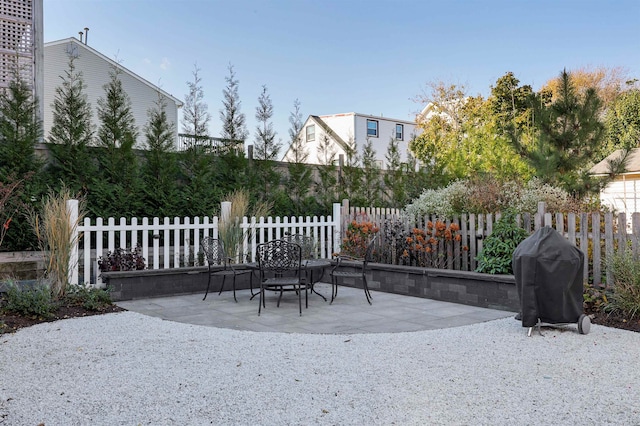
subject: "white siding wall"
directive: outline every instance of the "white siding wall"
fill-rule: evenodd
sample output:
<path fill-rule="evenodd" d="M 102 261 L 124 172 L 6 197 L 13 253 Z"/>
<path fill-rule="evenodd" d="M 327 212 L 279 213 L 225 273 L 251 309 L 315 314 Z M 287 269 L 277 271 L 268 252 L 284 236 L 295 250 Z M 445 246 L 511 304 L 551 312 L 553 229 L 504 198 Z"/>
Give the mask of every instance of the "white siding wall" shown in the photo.
<path fill-rule="evenodd" d="M 91 105 L 93 112 L 92 120 L 97 130 L 100 124 L 97 117 L 98 98 L 105 96 L 103 87 L 109 80 L 109 73 L 112 65 L 102 57 L 88 49 L 78 41 L 72 41 L 77 47 L 78 56 L 75 62 L 77 70 L 82 71 L 84 81 L 87 87 L 85 92 Z M 67 52 L 69 42 L 47 45 L 44 50 L 44 117 L 43 121 L 45 141 L 46 141 L 52 124 L 52 106 L 55 96 L 55 88 L 61 84 L 62 80 L 60 76 L 64 76 L 68 66 L 68 56 Z M 137 148 L 143 148 L 145 143 L 143 128 L 147 121 L 147 111 L 158 100 L 158 93 L 154 87 L 141 81 L 133 76 L 128 71 L 124 70 L 119 74 L 124 90 L 129 96 L 136 125 L 139 133 L 136 145 Z M 167 107 L 167 116 L 170 122 L 175 123 L 175 147 L 178 141 L 178 107 L 173 99 L 165 96 Z"/>
<path fill-rule="evenodd" d="M 614 208 L 619 213 L 626 213 L 629 221 L 631 218 L 631 214 L 635 212 L 640 212 L 640 180 L 636 177 L 631 178 L 625 177 L 624 180 L 617 180 L 609 184 L 601 193 L 601 201 L 605 204 Z"/>

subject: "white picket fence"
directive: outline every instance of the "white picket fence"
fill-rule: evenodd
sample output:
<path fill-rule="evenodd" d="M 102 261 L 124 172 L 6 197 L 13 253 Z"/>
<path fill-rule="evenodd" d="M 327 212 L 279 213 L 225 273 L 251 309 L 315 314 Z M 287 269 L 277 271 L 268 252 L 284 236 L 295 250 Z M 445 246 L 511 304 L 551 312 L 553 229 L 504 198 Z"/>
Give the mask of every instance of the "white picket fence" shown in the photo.
<path fill-rule="evenodd" d="M 147 269 L 164 269 L 184 266 L 200 252 L 200 240 L 206 236 L 218 237 L 218 217 L 175 218 L 143 218 L 119 219 L 87 218 L 76 228 L 77 242 L 72 251 L 69 281 L 74 284 L 80 283 L 101 285 L 98 259 L 117 248 L 131 248 L 140 246 L 142 256 L 146 261 Z M 249 237 L 245 239 L 242 252 L 247 254 L 243 261 L 256 261 L 255 252 L 257 244 L 293 234 L 306 234 L 314 237 L 318 244 L 319 257 L 329 259 L 335 251 L 339 251 L 341 231 L 340 210 L 342 205 L 334 203 L 332 216 L 280 217 L 243 218 L 241 226 Z M 74 219 L 78 217 L 78 202 L 70 199 L 67 204 Z"/>

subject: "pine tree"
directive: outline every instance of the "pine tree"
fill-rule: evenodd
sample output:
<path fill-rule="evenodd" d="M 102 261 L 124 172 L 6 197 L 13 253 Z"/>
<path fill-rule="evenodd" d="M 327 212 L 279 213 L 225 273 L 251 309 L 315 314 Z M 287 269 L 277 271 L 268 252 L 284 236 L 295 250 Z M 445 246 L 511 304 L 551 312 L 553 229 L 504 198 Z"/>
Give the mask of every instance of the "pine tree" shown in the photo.
<path fill-rule="evenodd" d="M 55 97 L 52 106 L 53 121 L 48 140 L 50 144 L 49 148 L 53 157 L 52 174 L 74 193 L 88 191 L 90 180 L 95 176 L 96 170 L 94 158 L 89 152 L 94 136 L 94 127 L 91 120 L 92 115 L 91 106 L 87 100 L 86 85 L 83 79 L 82 72 L 76 70 L 74 56 L 69 56 L 68 67 L 64 76 L 61 76 L 62 82 L 55 90 Z"/>
<path fill-rule="evenodd" d="M 148 109 L 148 120 L 144 127 L 144 132 L 146 141 L 145 162 L 142 169 L 144 184 L 143 189 L 145 197 L 145 212 L 147 216 L 168 217 L 177 215 L 177 201 L 179 196 L 177 184 L 179 170 L 175 152 L 174 141 L 175 125 L 169 122 L 166 111 L 167 105 L 164 97 L 158 92 L 158 98 L 154 106 Z"/>
<path fill-rule="evenodd" d="M 382 199 L 381 195 L 382 191 L 381 185 L 380 168 L 376 161 L 376 153 L 373 147 L 371 139 L 368 138 L 363 148 L 362 162 L 363 168 L 363 196 L 369 207 L 370 206 L 382 206 Z"/>
<path fill-rule="evenodd" d="M 300 136 L 303 125 L 302 116 L 300 109 L 300 101 L 296 99 L 293 105 L 293 110 L 290 114 L 289 119 L 290 126 L 289 131 L 290 143 L 290 149 L 287 155 L 288 169 L 289 174 L 287 184 L 288 194 L 292 207 L 292 214 L 298 216 L 309 212 L 312 208 L 311 203 L 312 197 L 308 196 L 312 182 L 311 167 L 306 164 L 309 154 L 304 141 Z"/>
<path fill-rule="evenodd" d="M 407 201 L 405 175 L 402 166 L 399 148 L 399 141 L 392 137 L 388 146 L 386 156 L 385 156 L 387 167 L 386 173 L 384 175 L 383 180 L 386 192 L 386 200 L 394 207 L 400 207 L 405 205 Z"/>
<path fill-rule="evenodd" d="M 336 152 L 331 140 L 326 134 L 323 134 L 320 139 L 318 147 L 318 158 L 320 165 L 318 168 L 318 180 L 316 183 L 316 189 L 317 199 L 321 207 L 326 211 L 331 211 L 332 203 L 337 202 L 337 172 L 335 164 Z"/>
<path fill-rule="evenodd" d="M 569 74 L 564 70 L 559 77 L 559 89 L 557 99 L 551 103 L 545 102 L 544 93 L 537 94 L 533 99 L 533 108 L 535 139 L 532 146 L 524 145 L 517 136 L 512 138 L 516 148 L 534 169 L 536 174 L 543 182 L 562 187 L 571 193 L 579 197 L 589 193 L 597 193 L 600 189 L 592 177 L 588 175 L 588 169 L 604 135 L 604 127 L 599 118 L 602 104 L 594 88 L 587 89 L 582 99 L 577 95 Z"/>
<path fill-rule="evenodd" d="M 94 186 L 96 194 L 92 197 L 98 208 L 104 208 L 110 215 L 119 216 L 135 216 L 141 213 L 141 206 L 139 194 L 141 182 L 139 177 L 137 160 L 133 149 L 136 142 L 138 133 L 131 107 L 131 101 L 128 95 L 124 90 L 120 78 L 121 70 L 115 65 L 109 74 L 111 79 L 103 86 L 105 92 L 104 97 L 99 98 L 97 113 L 100 124 L 97 136 L 98 145 L 103 148 L 104 155 L 100 159 L 102 174 Z"/>
<path fill-rule="evenodd" d="M 208 106 L 204 99 L 204 93 L 202 85 L 202 80 L 199 74 L 200 69 L 194 64 L 193 81 L 187 81 L 189 92 L 185 98 L 185 104 L 183 110 L 183 131 L 188 135 L 194 136 L 196 139 L 208 137 L 208 127 L 210 120 L 210 115 L 208 112 Z"/>
<path fill-rule="evenodd" d="M 241 104 L 238 91 L 239 82 L 236 78 L 233 66 L 230 63 L 228 67 L 229 76 L 225 78 L 227 85 L 223 91 L 223 103 L 224 109 L 220 109 L 220 118 L 222 122 L 221 138 L 230 140 L 241 141 L 246 140 L 248 133 L 245 122 L 245 115 L 239 111 Z"/>
<path fill-rule="evenodd" d="M 341 190 L 340 199 L 349 199 L 353 205 L 361 205 L 365 202 L 361 195 L 362 193 L 362 181 L 363 171 L 360 165 L 357 144 L 353 136 L 350 136 L 346 142 L 347 144 L 345 151 L 344 163 L 340 172 L 340 188 Z"/>
<path fill-rule="evenodd" d="M 261 93 L 258 99 L 258 105 L 256 109 L 255 117 L 258 123 L 256 127 L 255 144 L 254 154 L 256 159 L 261 160 L 276 160 L 281 147 L 281 143 L 276 142 L 276 133 L 273 129 L 273 125 L 271 121 L 273 114 L 273 107 L 271 99 L 266 86 L 263 84 Z"/>
<path fill-rule="evenodd" d="M 273 129 L 273 125 L 271 121 L 273 114 L 273 106 L 266 86 L 262 85 L 262 91 L 258 99 L 255 117 L 258 123 L 256 127 L 254 156 L 256 160 L 256 170 L 262 191 L 260 197 L 264 202 L 269 196 L 273 198 L 274 194 L 279 190 L 280 176 L 276 168 L 275 161 L 278 155 L 281 144 L 276 141 L 276 133 Z"/>
<path fill-rule="evenodd" d="M 42 124 L 37 115 L 38 107 L 38 100 L 33 98 L 32 90 L 21 76 L 16 66 L 12 71 L 12 77 L 6 89 L 0 93 L 0 179 L 5 183 L 7 178 L 12 175 L 16 178 L 25 176 L 30 173 L 38 172 L 43 164 L 36 158 L 35 147 L 42 135 Z"/>
<path fill-rule="evenodd" d="M 22 77 L 17 64 L 11 71 L 11 79 L 5 89 L 0 92 L 0 182 L 7 186 L 24 179 L 23 189 L 18 195 L 11 198 L 4 207 L 5 212 L 24 212 L 26 208 L 36 208 L 36 203 L 46 191 L 42 177 L 42 161 L 36 156 L 35 148 L 42 135 L 42 124 L 38 116 L 38 101 L 33 96 L 32 90 Z M 34 249 L 38 247 L 33 231 L 25 216 L 17 213 L 12 219 L 11 227 L 3 242 L 3 250 L 19 250 Z"/>

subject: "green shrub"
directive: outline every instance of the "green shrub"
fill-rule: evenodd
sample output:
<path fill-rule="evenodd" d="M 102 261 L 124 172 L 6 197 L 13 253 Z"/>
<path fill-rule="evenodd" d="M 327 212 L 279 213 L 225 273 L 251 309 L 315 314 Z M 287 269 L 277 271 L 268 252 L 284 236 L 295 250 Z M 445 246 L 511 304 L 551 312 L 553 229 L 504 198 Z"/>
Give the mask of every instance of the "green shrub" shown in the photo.
<path fill-rule="evenodd" d="M 612 274 L 613 284 L 609 291 L 608 303 L 605 306 L 605 311 L 619 313 L 632 320 L 640 310 L 640 261 L 634 257 L 629 249 L 622 253 L 618 252 L 607 258 L 607 265 Z"/>
<path fill-rule="evenodd" d="M 97 311 L 103 310 L 112 304 L 109 289 L 102 289 L 80 285 L 75 285 L 68 288 L 64 301 L 69 305 L 81 306 L 88 310 Z"/>
<path fill-rule="evenodd" d="M 7 282 L 7 290 L 4 300 L 5 301 L 3 309 L 6 311 L 15 313 L 26 316 L 34 316 L 46 318 L 51 317 L 57 308 L 57 305 L 52 296 L 50 286 L 39 282 L 32 287 L 25 287 L 21 288 L 12 282 Z"/>
<path fill-rule="evenodd" d="M 476 272 L 495 274 L 512 274 L 512 256 L 518 244 L 525 239 L 528 235 L 526 231 L 518 226 L 515 219 L 515 212 L 511 211 L 507 211 L 494 225 L 492 234 L 484 241 L 484 245 L 477 258 L 479 263 Z"/>

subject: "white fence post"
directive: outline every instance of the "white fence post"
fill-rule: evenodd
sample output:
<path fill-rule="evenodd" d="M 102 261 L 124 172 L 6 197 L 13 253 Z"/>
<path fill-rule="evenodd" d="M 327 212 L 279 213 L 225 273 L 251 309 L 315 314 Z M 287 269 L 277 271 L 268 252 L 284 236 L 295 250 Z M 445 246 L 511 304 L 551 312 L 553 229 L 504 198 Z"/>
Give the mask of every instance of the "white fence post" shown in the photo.
<path fill-rule="evenodd" d="M 66 201 L 66 206 L 69 216 L 70 226 L 73 228 L 70 236 L 71 240 L 71 246 L 68 269 L 68 275 L 67 280 L 72 285 L 78 285 L 78 244 L 79 242 L 78 219 L 79 200 L 72 199 Z"/>
<path fill-rule="evenodd" d="M 342 233 L 341 226 L 342 222 L 341 209 L 341 203 L 333 203 L 333 214 L 332 218 L 334 231 L 333 236 L 333 246 L 332 248 L 333 252 L 340 252 L 341 237 Z M 333 253 L 328 253 L 329 259 Z"/>

